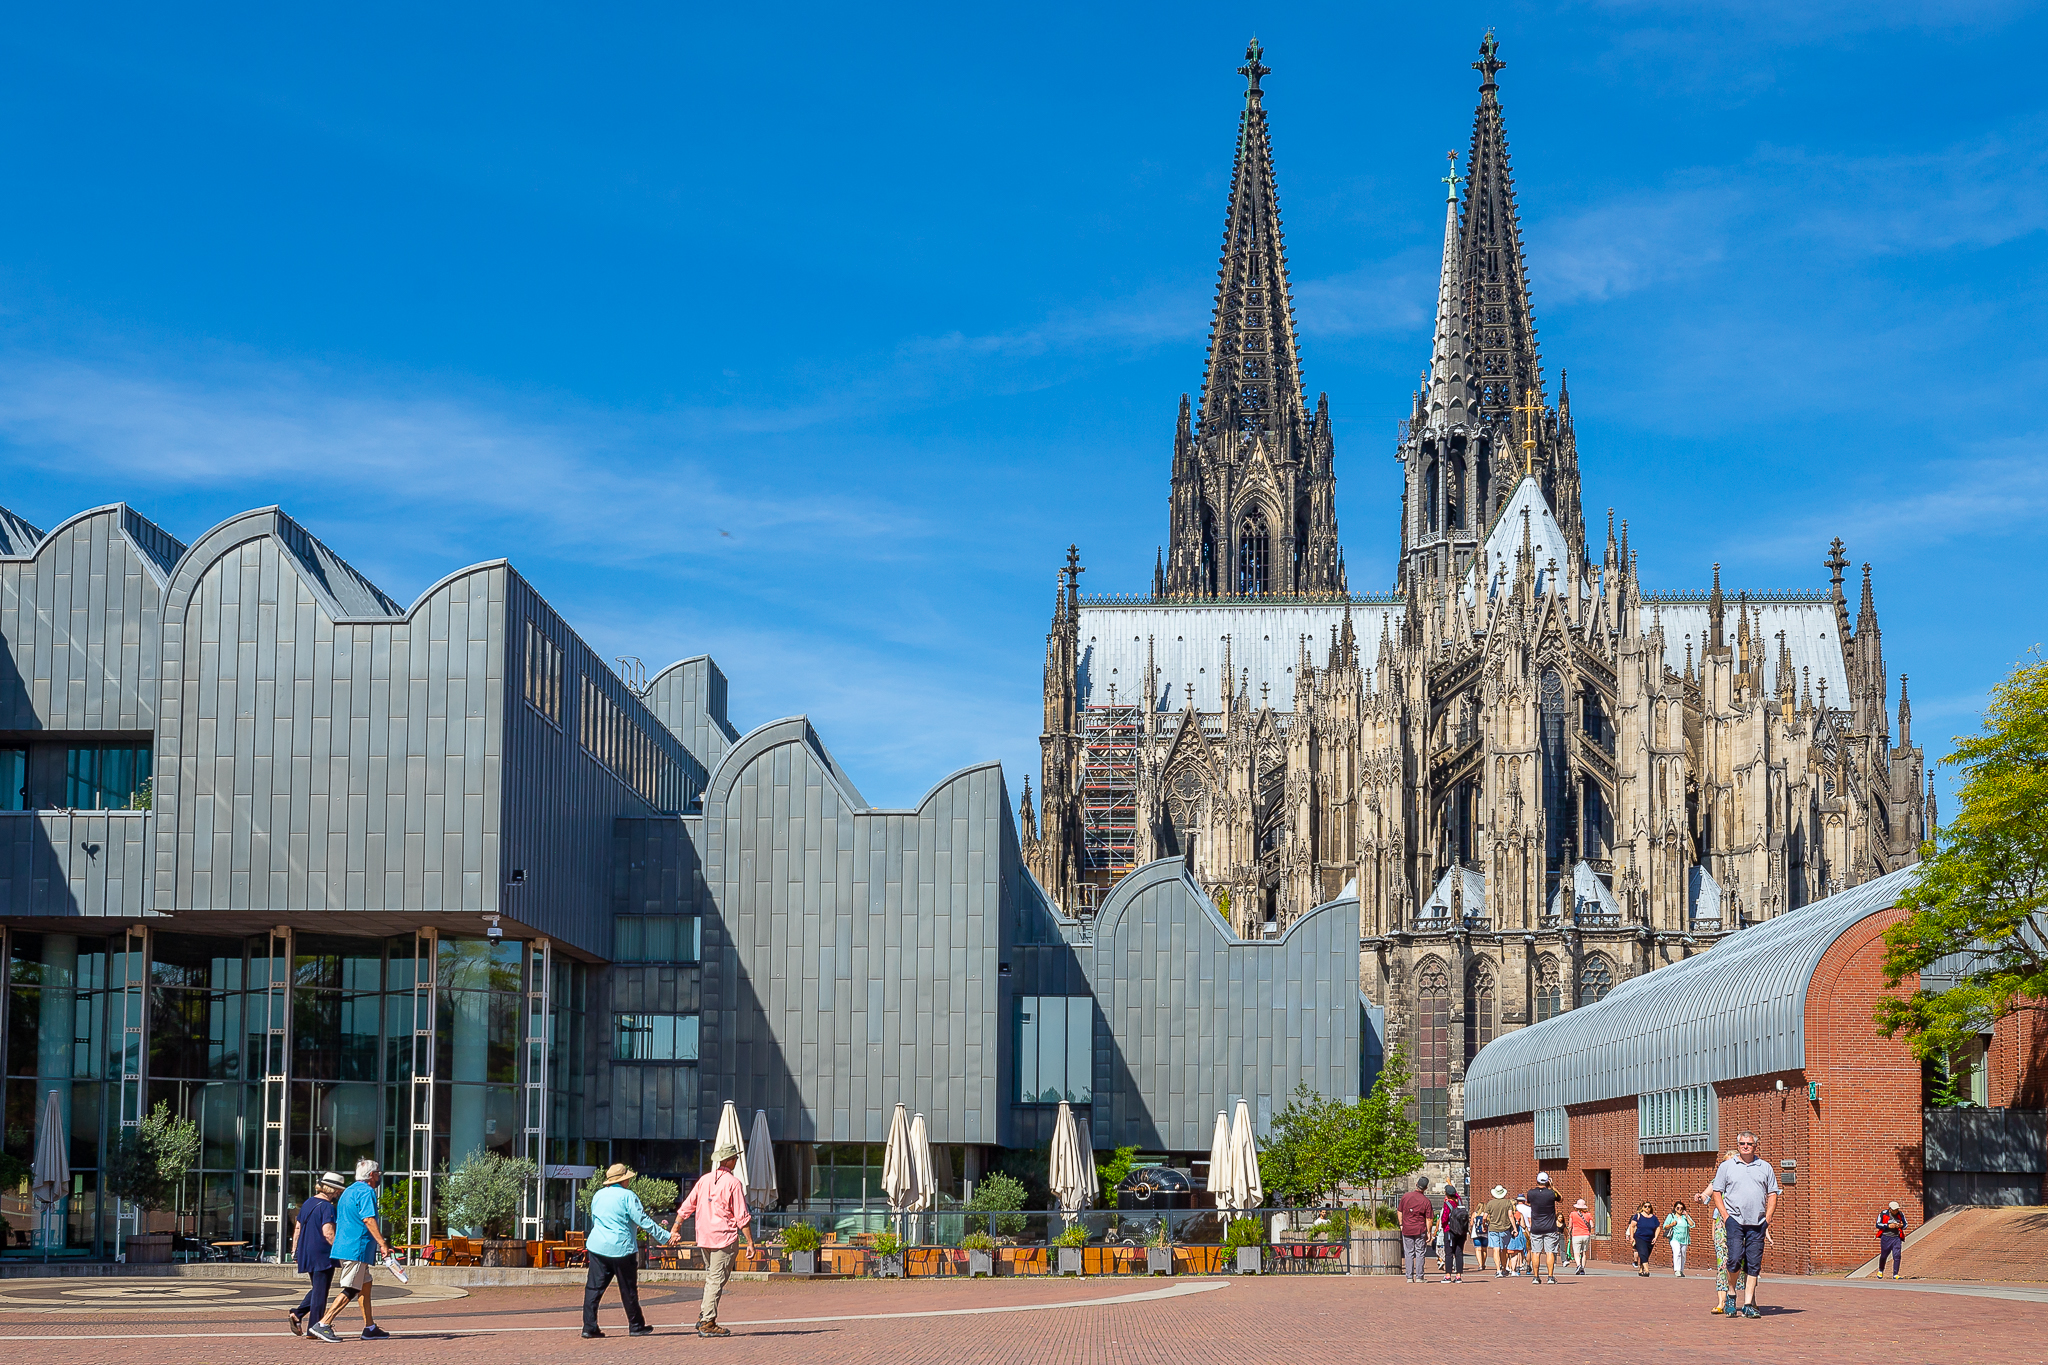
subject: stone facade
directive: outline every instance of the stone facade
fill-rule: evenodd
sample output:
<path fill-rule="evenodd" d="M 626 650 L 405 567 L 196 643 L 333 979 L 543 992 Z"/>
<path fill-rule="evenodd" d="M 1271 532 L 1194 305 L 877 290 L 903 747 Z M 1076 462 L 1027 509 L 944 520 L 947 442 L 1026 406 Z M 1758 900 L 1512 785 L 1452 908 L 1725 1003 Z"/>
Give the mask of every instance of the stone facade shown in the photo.
<path fill-rule="evenodd" d="M 1626 523 L 1587 543 L 1569 395 L 1546 403 L 1499 101 L 1497 44 L 1486 39 L 1467 181 L 1451 172 L 1432 363 L 1396 449 L 1405 471 L 1397 584 L 1389 597 L 1352 596 L 1336 544 L 1327 398 L 1307 417 L 1292 327 L 1276 326 L 1288 299 L 1256 46 L 1242 71 L 1249 78 L 1200 423 L 1184 398 L 1174 448 L 1169 546 L 1148 596 L 1082 596 L 1076 551 L 1062 570 L 1047 643 L 1040 797 L 1020 810 L 1026 857 L 1042 885 L 1068 912 L 1085 916 L 1129 868 L 1179 855 L 1241 935 L 1259 937 L 1348 892 L 1360 904 L 1360 988 L 1386 1011 L 1388 1044 L 1408 1046 L 1425 1138 L 1446 1174 L 1464 1163 L 1461 1088 L 1465 1065 L 1495 1034 L 1599 998 L 1621 981 L 1710 946 L 1719 935 L 1911 863 L 1935 816 L 1902 678 L 1895 731 L 1869 565 L 1852 613 L 1839 540 L 1829 550 L 1830 587 L 1808 593 L 1729 593 L 1715 566 L 1707 592 L 1653 593 L 1642 586 Z M 1255 428 L 1222 387 L 1255 351 L 1281 391 L 1254 397 L 1279 425 Z"/>

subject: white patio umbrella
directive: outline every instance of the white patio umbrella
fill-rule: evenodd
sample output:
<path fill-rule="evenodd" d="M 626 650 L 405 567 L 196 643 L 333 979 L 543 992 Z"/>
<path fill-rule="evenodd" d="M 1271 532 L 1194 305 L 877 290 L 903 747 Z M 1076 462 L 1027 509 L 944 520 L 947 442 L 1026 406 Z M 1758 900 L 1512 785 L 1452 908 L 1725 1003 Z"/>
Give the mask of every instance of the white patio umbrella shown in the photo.
<path fill-rule="evenodd" d="M 1263 1188 L 1259 1170 L 1257 1147 L 1248 1102 L 1241 1098 L 1237 1104 L 1230 1135 L 1230 1173 L 1233 1210 L 1241 1213 L 1257 1207 L 1263 1202 Z"/>
<path fill-rule="evenodd" d="M 713 1146 L 714 1153 L 719 1149 L 730 1146 L 739 1150 L 739 1158 L 733 1172 L 745 1187 L 751 1185 L 745 1139 L 741 1127 L 734 1102 L 729 1099 L 724 1102 Z"/>
<path fill-rule="evenodd" d="M 917 1182 L 918 1172 L 912 1152 L 909 1117 L 905 1105 L 898 1101 L 891 1121 L 883 1157 L 882 1184 L 891 1209 L 899 1213 L 910 1211 L 921 1192 Z"/>
<path fill-rule="evenodd" d="M 56 1207 L 70 1193 L 71 1173 L 68 1161 L 68 1145 L 59 1093 L 52 1089 L 48 1092 L 32 1170 L 31 1192 L 39 1208 L 40 1218 L 39 1232 L 47 1257 L 50 1241 L 49 1219 Z"/>
<path fill-rule="evenodd" d="M 1101 1193 L 1101 1182 L 1095 1159 L 1092 1138 L 1092 1125 L 1088 1119 L 1077 1119 L 1077 1127 L 1083 1159 L 1085 1186 L 1088 1192 L 1088 1202 L 1092 1205 Z"/>
<path fill-rule="evenodd" d="M 1077 1124 L 1069 1104 L 1062 1100 L 1058 1110 L 1050 1150 L 1048 1181 L 1052 1193 L 1070 1221 L 1090 1201 L 1093 1193 L 1092 1155 L 1084 1151 Z"/>
<path fill-rule="evenodd" d="M 1214 1198 L 1215 1207 L 1222 1212 L 1230 1211 L 1230 1196 L 1231 1126 L 1226 1112 L 1218 1111 L 1209 1160 L 1207 1188 Z"/>
<path fill-rule="evenodd" d="M 765 1111 L 757 1108 L 747 1146 L 746 1159 L 746 1190 L 749 1203 L 757 1208 L 770 1209 L 777 1203 L 778 1192 L 771 1136 Z"/>
<path fill-rule="evenodd" d="M 913 1115 L 909 1130 L 909 1143 L 919 1192 L 911 1208 L 918 1211 L 928 1211 L 936 1207 L 937 1187 L 927 1122 L 923 1113 Z"/>

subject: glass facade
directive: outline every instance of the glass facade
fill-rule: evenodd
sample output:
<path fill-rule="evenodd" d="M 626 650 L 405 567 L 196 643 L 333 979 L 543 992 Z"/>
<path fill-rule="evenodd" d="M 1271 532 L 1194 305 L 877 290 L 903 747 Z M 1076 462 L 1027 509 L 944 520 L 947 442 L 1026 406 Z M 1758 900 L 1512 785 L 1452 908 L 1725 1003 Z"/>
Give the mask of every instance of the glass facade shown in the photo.
<path fill-rule="evenodd" d="M 67 751 L 65 807 L 73 810 L 134 809 L 140 792 L 151 776 L 151 750 L 147 747 L 73 747 Z"/>
<path fill-rule="evenodd" d="M 1020 996 L 1017 1002 L 1016 1044 L 1017 1102 L 1026 1104 L 1092 1103 L 1092 1042 L 1093 998 L 1086 996 Z"/>
<path fill-rule="evenodd" d="M 539 952 L 518 940 L 293 934 L 289 962 L 276 964 L 288 1000 L 289 1055 L 273 1100 L 284 1125 L 286 1207 L 305 1197 L 317 1173 L 374 1157 L 399 1183 L 415 1169 L 411 1137 L 414 1053 L 433 1062 L 432 1111 L 424 1152 L 437 1172 L 481 1149 L 530 1156 L 550 1164 L 591 1164 L 596 1154 L 577 1123 L 589 1065 L 583 1043 L 589 968 L 557 959 L 552 964 L 547 1017 L 528 1033 L 528 1011 L 539 1009 Z M 129 964 L 123 950 L 141 938 L 9 932 L 4 1143 L 10 1156 L 32 1164 L 52 1100 L 68 1138 L 73 1193 L 48 1220 L 19 1192 L 0 1196 L 10 1254 L 41 1253 L 44 1241 L 75 1254 L 111 1254 L 115 1203 L 98 1195 L 100 1151 L 121 1116 L 122 1047 L 131 1046 L 123 1014 L 142 1015 L 135 1069 L 141 1076 L 140 1110 L 162 1103 L 200 1128 L 200 1154 L 171 1211 L 146 1215 L 145 1229 L 177 1233 L 181 1246 L 225 1240 L 260 1241 L 270 952 L 284 939 L 153 932 L 144 963 Z M 431 983 L 435 1006 L 431 1046 L 414 1047 L 415 982 Z M 548 1181 L 546 1220 L 551 1228 L 566 1223 L 573 1195 L 569 1181 Z M 527 1151 L 526 1129 L 545 1124 L 545 1151 Z M 425 973 L 416 955 L 424 947 L 434 955 Z"/>

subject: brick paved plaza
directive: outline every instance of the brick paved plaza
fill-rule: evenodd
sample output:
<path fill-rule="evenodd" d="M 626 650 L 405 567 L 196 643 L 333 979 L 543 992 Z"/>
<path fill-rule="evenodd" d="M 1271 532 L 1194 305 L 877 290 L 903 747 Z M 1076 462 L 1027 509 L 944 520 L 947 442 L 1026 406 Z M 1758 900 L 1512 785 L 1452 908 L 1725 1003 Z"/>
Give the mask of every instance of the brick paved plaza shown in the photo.
<path fill-rule="evenodd" d="M 21 1340 L 20 1358 L 53 1363 L 148 1359 L 228 1365 L 313 1355 L 350 1361 L 374 1354 L 408 1362 L 659 1361 L 964 1363 L 985 1362 L 1493 1361 L 1776 1362 L 1990 1363 L 2048 1360 L 2048 1287 L 1933 1288 L 1814 1280 L 1770 1283 L 1764 1320 L 1729 1322 L 1708 1312 L 1712 1280 L 1650 1279 L 1607 1273 L 1535 1288 L 1525 1281 L 1410 1286 L 1396 1280 L 1324 1277 L 1094 1281 L 736 1283 L 725 1304 L 732 1339 L 706 1342 L 688 1331 L 699 1293 L 695 1284 L 651 1284 L 642 1298 L 657 1336 L 629 1339 L 614 1297 L 605 1308 L 603 1342 L 579 1338 L 580 1291 L 567 1287 L 427 1291 L 400 1299 L 392 1289 L 378 1317 L 396 1336 L 389 1342 L 328 1345 L 292 1338 L 282 1321 L 297 1283 L 108 1278 L 0 1281 L 0 1335 Z"/>

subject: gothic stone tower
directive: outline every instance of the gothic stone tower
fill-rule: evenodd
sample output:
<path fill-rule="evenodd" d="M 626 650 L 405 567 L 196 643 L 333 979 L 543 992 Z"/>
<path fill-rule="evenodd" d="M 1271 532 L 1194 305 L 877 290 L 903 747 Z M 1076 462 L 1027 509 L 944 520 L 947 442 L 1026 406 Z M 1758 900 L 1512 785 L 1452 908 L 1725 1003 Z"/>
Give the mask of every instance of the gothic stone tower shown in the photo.
<path fill-rule="evenodd" d="M 1569 397 L 1547 407 L 1499 100 L 1499 46 L 1487 35 L 1467 178 L 1450 174 L 1430 364 L 1397 451 L 1405 470 L 1398 593 L 1380 598 L 1348 594 L 1327 497 L 1334 489 L 1325 408 L 1304 416 L 1290 322 L 1254 48 L 1199 432 L 1184 411 L 1173 462 L 1173 548 L 1148 597 L 1083 597 L 1071 546 L 1047 640 L 1040 810 L 1022 809 L 1031 870 L 1066 910 L 1085 917 L 1125 870 L 1160 857 L 1183 858 L 1238 934 L 1275 937 L 1316 904 L 1351 899 L 1360 920 L 1360 987 L 1385 1013 L 1386 1043 L 1410 1047 L 1416 1114 L 1437 1175 L 1462 1175 L 1464 1067 L 1497 1034 L 1597 1000 L 1625 979 L 1711 947 L 1721 936 L 1912 862 L 1935 816 L 1902 685 L 1894 742 L 1881 634 L 1868 565 L 1857 613 L 1845 598 L 1842 544 L 1830 547 L 1830 592 L 1726 593 L 1716 564 L 1707 591 L 1645 592 L 1627 530 L 1609 514 L 1604 548 L 1586 545 Z M 1254 516 L 1296 538 L 1308 577 L 1260 578 Z M 1286 522 L 1297 491 L 1308 509 Z"/>
<path fill-rule="evenodd" d="M 1326 394 L 1312 415 L 1306 409 L 1262 88 L 1262 48 L 1254 40 L 1239 71 L 1248 81 L 1237 143 L 1209 352 L 1198 420 L 1183 394 L 1175 438 L 1169 512 L 1169 551 L 1155 571 L 1155 595 L 1186 599 L 1244 596 L 1332 597 L 1345 590 L 1337 533 L 1333 449 Z"/>

